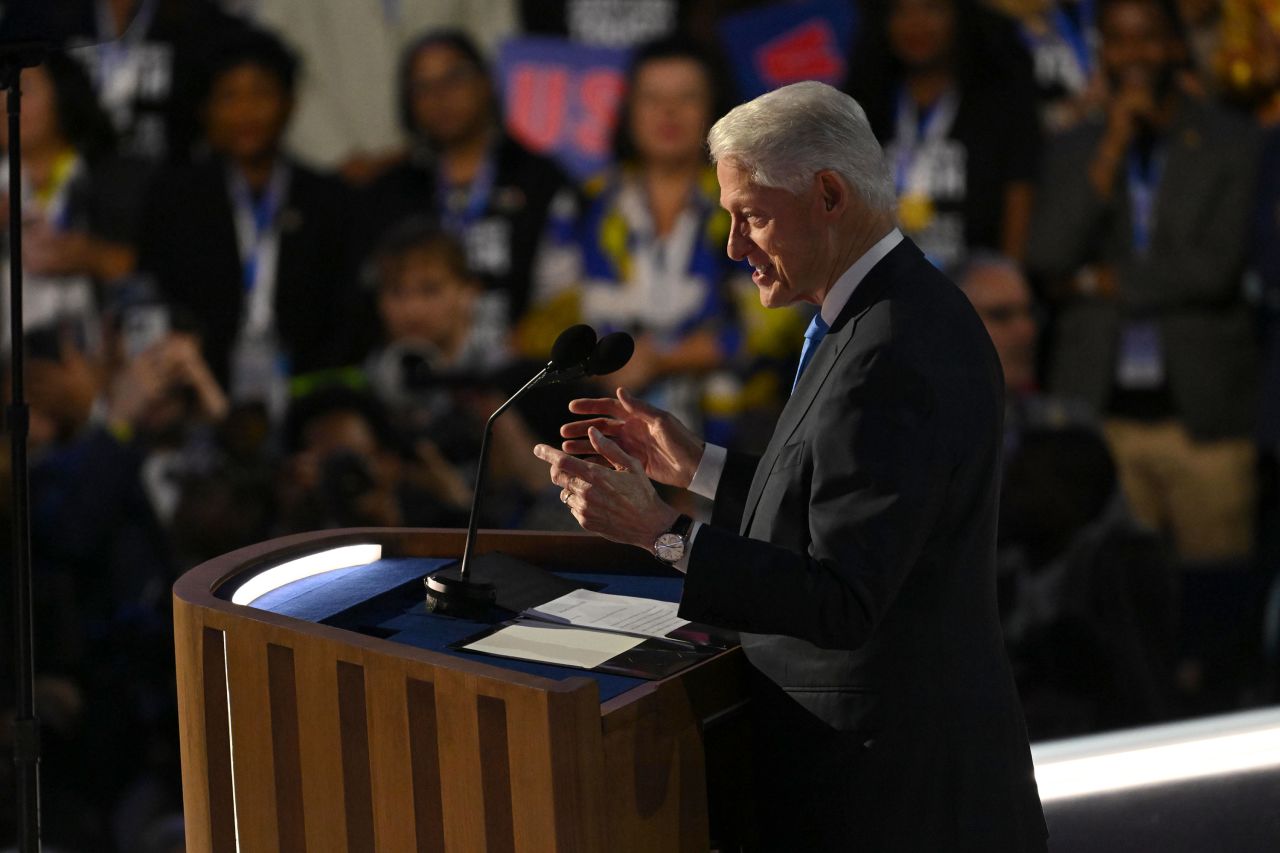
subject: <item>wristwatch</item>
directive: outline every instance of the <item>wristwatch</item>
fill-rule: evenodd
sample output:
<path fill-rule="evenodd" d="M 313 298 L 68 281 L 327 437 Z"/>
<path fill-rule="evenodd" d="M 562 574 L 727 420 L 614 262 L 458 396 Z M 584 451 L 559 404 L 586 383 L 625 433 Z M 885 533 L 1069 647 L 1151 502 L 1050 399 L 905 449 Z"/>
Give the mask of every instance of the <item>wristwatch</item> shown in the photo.
<path fill-rule="evenodd" d="M 660 534 L 654 542 L 654 555 L 660 560 L 669 564 L 674 564 L 683 558 L 688 544 L 689 535 L 691 531 L 693 520 L 690 516 L 681 513 L 668 530 Z"/>

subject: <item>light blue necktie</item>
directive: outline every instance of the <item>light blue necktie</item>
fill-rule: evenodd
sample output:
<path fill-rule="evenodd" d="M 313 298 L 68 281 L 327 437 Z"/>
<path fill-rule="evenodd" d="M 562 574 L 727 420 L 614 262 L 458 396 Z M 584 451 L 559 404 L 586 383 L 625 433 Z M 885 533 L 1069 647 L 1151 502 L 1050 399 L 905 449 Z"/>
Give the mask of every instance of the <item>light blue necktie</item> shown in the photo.
<path fill-rule="evenodd" d="M 820 314 L 815 314 L 805 332 L 805 342 L 803 346 L 792 390 L 793 395 L 801 375 L 811 360 L 815 350 L 829 329 L 828 324 L 824 322 Z"/>

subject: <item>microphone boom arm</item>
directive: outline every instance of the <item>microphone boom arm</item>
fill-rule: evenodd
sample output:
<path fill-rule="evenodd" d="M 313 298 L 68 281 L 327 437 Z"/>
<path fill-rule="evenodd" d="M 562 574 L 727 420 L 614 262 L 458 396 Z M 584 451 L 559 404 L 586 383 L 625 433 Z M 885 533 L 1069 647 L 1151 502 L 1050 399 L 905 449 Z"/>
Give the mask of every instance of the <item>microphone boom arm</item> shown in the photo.
<path fill-rule="evenodd" d="M 464 583 L 470 579 L 470 559 L 477 534 L 479 505 L 486 477 L 488 445 L 494 423 L 521 395 L 544 379 L 550 371 L 550 364 L 527 382 L 491 414 L 486 423 L 482 436 L 467 533 L 459 574 Z"/>

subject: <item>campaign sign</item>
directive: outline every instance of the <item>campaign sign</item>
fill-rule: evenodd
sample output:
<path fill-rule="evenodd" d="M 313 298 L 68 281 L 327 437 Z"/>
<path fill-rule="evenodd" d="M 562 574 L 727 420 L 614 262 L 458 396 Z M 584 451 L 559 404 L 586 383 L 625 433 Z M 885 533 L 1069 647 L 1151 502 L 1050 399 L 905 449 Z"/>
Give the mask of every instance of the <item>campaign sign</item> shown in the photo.
<path fill-rule="evenodd" d="M 555 158 L 573 176 L 581 180 L 601 170 L 610 160 L 614 128 L 625 85 L 625 70 L 629 55 L 626 49 L 591 47 L 556 38 L 534 37 L 509 40 L 502 45 L 499 55 L 499 77 L 502 87 L 506 128 L 527 148 Z"/>
<path fill-rule="evenodd" d="M 726 55 L 731 57 L 735 79 L 742 99 L 749 99 L 781 86 L 805 80 L 816 80 L 836 86 L 842 85 L 847 74 L 848 60 L 857 23 L 855 5 L 844 0 L 809 0 L 758 8 L 728 17 L 719 25 L 719 33 Z"/>

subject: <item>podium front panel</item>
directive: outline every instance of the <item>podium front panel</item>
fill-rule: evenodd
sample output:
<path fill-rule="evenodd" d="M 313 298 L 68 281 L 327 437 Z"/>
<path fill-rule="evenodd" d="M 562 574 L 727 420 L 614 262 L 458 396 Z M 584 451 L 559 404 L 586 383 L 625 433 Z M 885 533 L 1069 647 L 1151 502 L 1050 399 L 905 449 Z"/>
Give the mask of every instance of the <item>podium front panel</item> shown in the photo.
<path fill-rule="evenodd" d="M 736 648 L 669 679 L 650 681 L 525 662 L 483 658 L 442 647 L 471 625 L 431 623 L 428 614 L 410 608 L 344 627 L 324 623 L 398 589 L 407 594 L 424 569 L 461 553 L 462 531 L 366 529 L 299 535 L 248 548 L 201 565 L 180 579 L 174 591 L 184 793 L 189 850 L 568 851 L 706 850 L 708 842 L 702 728 L 704 721 L 731 713 L 743 703 L 742 657 Z M 674 600 L 681 582 L 643 553 L 589 535 L 481 533 L 485 547 L 565 572 L 589 573 L 615 591 Z M 355 543 L 381 545 L 380 581 L 360 592 L 357 569 L 298 587 L 254 602 L 299 616 L 226 601 L 226 591 L 267 569 L 304 555 Z M 345 584 L 343 595 L 324 605 L 323 586 Z"/>

